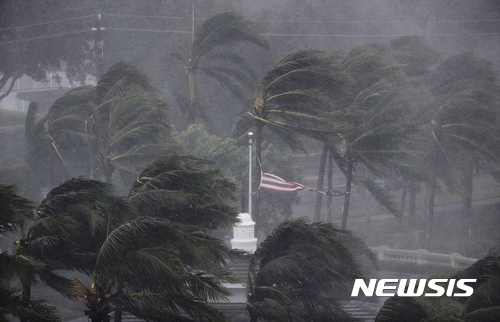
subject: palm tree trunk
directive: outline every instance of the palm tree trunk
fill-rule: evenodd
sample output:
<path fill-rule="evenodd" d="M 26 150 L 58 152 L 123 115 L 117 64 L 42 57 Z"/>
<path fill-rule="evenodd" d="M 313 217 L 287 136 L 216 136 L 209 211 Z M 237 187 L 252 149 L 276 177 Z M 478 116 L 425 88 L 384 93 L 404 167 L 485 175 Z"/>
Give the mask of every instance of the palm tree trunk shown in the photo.
<path fill-rule="evenodd" d="M 409 183 L 409 192 L 408 190 L 409 196 L 409 216 L 410 218 L 414 218 L 416 214 L 416 191 L 417 189 L 416 182 L 415 182 L 411 180 Z"/>
<path fill-rule="evenodd" d="M 433 224 L 434 210 L 434 206 L 435 192 L 437 181 L 437 173 L 439 158 L 439 147 L 436 142 L 435 146 L 431 172 L 431 179 L 432 181 L 429 187 L 428 192 L 427 218 L 427 223 L 425 241 L 425 249 L 431 251 L 431 241 Z"/>
<path fill-rule="evenodd" d="M 196 120 L 196 109 L 197 105 L 196 98 L 196 89 L 195 70 L 193 65 L 194 63 L 194 59 L 193 48 L 195 31 L 194 24 L 194 0 L 191 4 L 192 6 L 192 27 L 191 38 L 189 62 L 188 64 L 186 73 L 188 78 L 188 109 L 187 113 L 188 117 L 187 121 L 188 125 L 195 124 Z"/>
<path fill-rule="evenodd" d="M 328 148 L 326 143 L 324 143 L 323 146 L 321 155 L 320 159 L 319 172 L 318 170 L 317 188 L 319 189 L 323 189 L 324 182 L 324 178 L 326 165 L 326 161 L 328 152 Z M 322 205 L 322 194 L 318 193 L 316 195 L 316 199 L 314 217 L 314 222 L 318 222 L 320 221 L 320 217 Z"/>
<path fill-rule="evenodd" d="M 404 180 L 404 184 L 403 189 L 401 196 L 401 208 L 400 212 L 401 220 L 404 216 L 405 208 L 407 192 L 408 188 L 408 181 Z"/>
<path fill-rule="evenodd" d="M 432 182 L 429 188 L 428 206 L 427 209 L 427 225 L 425 243 L 425 249 L 430 250 L 431 239 L 432 235 L 433 222 L 434 212 L 434 199 L 435 195 L 436 181 L 437 181 L 435 177 L 432 177 Z"/>
<path fill-rule="evenodd" d="M 114 322 L 122 322 L 122 311 L 120 310 L 116 310 L 114 316 Z"/>
<path fill-rule="evenodd" d="M 352 181 L 352 174 L 353 170 L 354 162 L 350 157 L 348 157 L 347 162 L 346 183 L 346 194 L 344 197 L 344 205 L 341 224 L 340 228 L 342 229 L 346 229 L 349 209 L 350 200 L 350 196 Z"/>
<path fill-rule="evenodd" d="M 328 163 L 327 184 L 327 188 L 330 192 L 333 188 L 333 163 L 334 165 L 333 153 L 330 152 L 328 155 Z M 332 211 L 331 207 L 333 200 L 333 196 L 328 196 L 328 205 L 327 222 L 332 223 Z"/>
<path fill-rule="evenodd" d="M 403 190 L 401 196 L 401 202 L 400 217 L 399 221 L 400 227 L 400 231 L 403 232 L 404 226 L 404 216 L 405 210 L 406 198 L 408 187 L 408 182 L 407 180 L 403 180 Z"/>
<path fill-rule="evenodd" d="M 467 162 L 466 168 L 464 170 L 464 180 L 462 206 L 462 215 L 465 217 L 470 217 L 472 213 L 472 203 L 473 183 L 473 179 L 474 175 L 473 166 L 472 162 Z"/>
<path fill-rule="evenodd" d="M 195 124 L 196 120 L 196 108 L 197 104 L 196 97 L 196 89 L 195 74 L 193 69 L 191 65 L 188 69 L 187 73 L 188 79 L 188 102 L 187 121 L 188 125 L 193 124 Z"/>
<path fill-rule="evenodd" d="M 21 282 L 22 290 L 22 294 L 23 300 L 28 301 L 32 300 L 31 299 L 31 282 Z M 29 322 L 29 318 L 19 318 L 20 322 Z"/>

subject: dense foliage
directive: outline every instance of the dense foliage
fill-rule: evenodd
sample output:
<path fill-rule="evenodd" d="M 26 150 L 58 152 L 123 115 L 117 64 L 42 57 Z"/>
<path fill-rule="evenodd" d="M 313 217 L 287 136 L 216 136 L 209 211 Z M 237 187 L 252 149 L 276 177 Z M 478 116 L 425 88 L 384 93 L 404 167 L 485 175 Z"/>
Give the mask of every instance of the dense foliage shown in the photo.
<path fill-rule="evenodd" d="M 361 278 L 360 270 L 356 255 L 366 255 L 374 262 L 374 257 L 365 244 L 346 231 L 326 223 L 315 223 L 309 224 L 302 218 L 283 222 L 261 243 L 250 261 L 250 266 L 247 308 L 253 321 L 260 319 L 267 321 L 352 321 L 351 317 L 340 308 L 337 301 L 344 299 L 352 287 L 355 278 Z"/>
<path fill-rule="evenodd" d="M 405 321 L 413 322 L 422 321 L 475 321 L 490 322 L 497 321 L 500 317 L 500 310 L 499 306 L 500 300 L 500 258 L 497 253 L 491 253 L 466 269 L 450 276 L 432 276 L 437 278 L 462 279 L 477 279 L 475 283 L 469 284 L 474 290 L 472 295 L 468 297 L 450 297 L 446 296 L 436 297 L 394 297 L 387 300 L 376 318 L 376 322 Z"/>
<path fill-rule="evenodd" d="M 115 196 L 112 184 L 84 178 L 75 178 L 63 183 L 51 191 L 36 210 L 36 216 L 27 236 L 18 242 L 15 255 L 19 258 L 32 258 L 27 264 L 26 277 L 20 279 L 25 293 L 29 297 L 29 288 L 39 280 L 71 297 L 75 297 L 83 301 L 87 307 L 86 315 L 95 321 L 106 321 L 112 311 L 126 312 L 145 319 L 179 319 L 183 316 L 204 317 L 220 321 L 225 317 L 209 305 L 208 301 L 224 301 L 229 293 L 220 283 L 232 279 L 227 267 L 227 261 L 232 255 L 222 240 L 210 234 L 215 228 L 232 226 L 237 220 L 237 212 L 231 207 L 238 195 L 238 187 L 218 170 L 203 170 L 204 161 L 190 157 L 161 157 L 141 171 L 126 198 Z M 72 282 L 56 274 L 54 270 L 76 270 L 88 275 L 93 281 L 93 287 L 78 279 Z"/>

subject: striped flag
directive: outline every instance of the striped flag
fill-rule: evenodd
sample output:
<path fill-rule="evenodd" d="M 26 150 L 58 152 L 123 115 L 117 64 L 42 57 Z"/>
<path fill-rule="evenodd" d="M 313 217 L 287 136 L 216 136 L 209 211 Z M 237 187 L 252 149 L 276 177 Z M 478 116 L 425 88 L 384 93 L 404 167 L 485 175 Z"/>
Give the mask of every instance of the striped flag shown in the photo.
<path fill-rule="evenodd" d="M 278 176 L 267 173 L 263 173 L 261 177 L 261 181 L 259 189 L 262 190 L 266 190 L 283 193 L 295 193 L 293 192 L 304 190 L 305 188 L 304 186 L 298 183 L 288 182 Z"/>
<path fill-rule="evenodd" d="M 301 184 L 293 182 L 288 182 L 281 178 L 275 175 L 267 173 L 263 173 L 261 177 L 260 190 L 267 190 L 282 193 L 292 193 L 303 190 L 315 192 L 319 194 L 325 194 L 331 196 L 342 196 L 350 193 L 348 192 L 334 190 L 326 191 L 320 189 L 314 188 L 306 188 Z"/>

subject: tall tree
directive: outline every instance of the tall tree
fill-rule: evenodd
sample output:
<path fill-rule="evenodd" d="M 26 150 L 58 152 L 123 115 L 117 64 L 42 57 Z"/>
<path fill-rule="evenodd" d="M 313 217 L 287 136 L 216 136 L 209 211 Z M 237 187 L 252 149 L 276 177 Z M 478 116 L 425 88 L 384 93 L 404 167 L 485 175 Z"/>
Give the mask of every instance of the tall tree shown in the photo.
<path fill-rule="evenodd" d="M 360 278 L 361 274 L 354 254 L 364 254 L 374 261 L 374 256 L 364 244 L 344 230 L 337 229 L 333 225 L 324 223 L 315 223 L 309 224 L 302 218 L 283 222 L 260 244 L 250 261 L 247 308 L 252 322 L 262 319 L 266 321 L 311 321 L 336 320 L 349 321 L 353 320 L 348 314 L 339 307 L 337 302 L 349 292 L 355 279 Z"/>
<path fill-rule="evenodd" d="M 37 268 L 43 269 L 41 263 L 29 258 L 15 254 L 11 254 L 0 250 L 0 260 L 2 264 L 0 267 L 0 321 L 9 321 L 8 316 L 13 316 L 18 318 L 22 321 L 33 321 L 42 322 L 59 321 L 55 308 L 47 305 L 41 300 L 34 300 L 22 283 L 22 291 L 10 285 L 13 282 L 25 282 L 33 277 L 29 274 Z M 0 184 L 0 235 L 9 232 L 19 229 L 24 236 L 24 227 L 27 221 L 33 219 L 33 207 L 30 201 L 19 195 L 15 186 L 12 186 Z"/>
<path fill-rule="evenodd" d="M 257 82 L 257 77 L 251 65 L 235 50 L 228 49 L 238 42 L 248 42 L 267 49 L 269 48 L 268 42 L 259 35 L 255 24 L 242 16 L 233 12 L 226 12 L 215 15 L 204 21 L 195 31 L 194 24 L 194 6 L 193 4 L 192 35 L 188 60 L 186 64 L 186 72 L 188 79 L 188 124 L 196 123 L 196 114 L 201 113 L 202 118 L 209 121 L 208 112 L 203 109 L 203 105 L 198 103 L 196 93 L 196 72 L 199 70 L 223 84 L 235 97 L 244 102 L 248 97 Z"/>
<path fill-rule="evenodd" d="M 333 137 L 334 147 L 331 151 L 335 161 L 346 177 L 346 193 L 342 217 L 341 228 L 346 228 L 349 211 L 351 187 L 353 180 L 357 180 L 380 202 L 395 215 L 399 216 L 399 211 L 387 193 L 377 184 L 373 181 L 373 177 L 382 177 L 390 174 L 398 165 L 398 155 L 402 155 L 405 151 L 401 150 L 403 140 L 412 128 L 405 123 L 404 114 L 408 107 L 408 102 L 398 91 L 401 76 L 398 65 L 388 55 L 386 45 L 373 43 L 356 47 L 346 56 L 341 65 L 342 70 L 353 79 L 350 86 L 348 99 L 344 101 L 346 108 L 340 118 L 350 125 L 344 131 L 340 131 Z M 355 177 L 356 169 L 361 164 L 367 171 L 368 175 Z"/>
<path fill-rule="evenodd" d="M 103 176 L 107 182 L 111 182 L 114 172 L 118 169 L 122 178 L 127 182 L 132 180 L 142 166 L 175 147 L 171 134 L 172 129 L 167 114 L 167 104 L 161 95 L 150 83 L 149 78 L 132 63 L 119 61 L 106 71 L 95 86 L 84 86 L 73 89 L 57 100 L 43 119 L 33 125 L 27 123 L 29 145 L 28 158 L 34 160 L 46 156 L 45 162 L 52 163 L 62 168 L 58 169 L 49 164 L 50 173 L 64 172 L 52 179 L 49 187 L 62 180 L 78 175 L 94 177 Z"/>
<path fill-rule="evenodd" d="M 489 62 L 479 58 L 470 53 L 463 53 L 444 60 L 435 70 L 430 81 L 433 96 L 431 101 L 421 112 L 421 121 L 425 121 L 425 128 L 429 144 L 428 155 L 432 180 L 429 185 L 429 194 L 428 215 L 425 247 L 430 248 L 433 223 L 434 203 L 437 181 L 439 177 L 450 187 L 460 184 L 464 197 L 463 214 L 470 214 L 471 208 L 472 183 L 473 169 L 480 164 L 493 161 L 497 163 L 500 159 L 498 151 L 500 133 L 498 127 L 499 117 L 497 107 L 498 80 Z"/>
<path fill-rule="evenodd" d="M 140 172 L 126 199 L 115 196 L 109 183 L 82 178 L 71 179 L 52 190 L 37 209 L 37 216 L 27 238 L 19 243 L 26 254 L 43 263 L 57 263 L 59 269 L 76 270 L 93 276 L 95 286 L 90 288 L 77 279 L 74 284 L 75 295 L 84 301 L 88 308 L 86 314 L 95 321 L 106 321 L 112 311 L 127 312 L 145 319 L 159 319 L 163 317 L 181 319 L 182 314 L 218 320 L 223 320 L 221 313 L 210 307 L 207 302 L 214 300 L 223 300 L 228 293 L 220 284 L 222 280 L 232 279 L 225 264 L 231 253 L 222 241 L 210 235 L 213 229 L 232 225 L 237 219 L 237 212 L 230 205 L 236 201 L 238 190 L 235 184 L 223 177 L 219 170 L 203 170 L 204 161 L 190 157 L 171 156 L 158 159 Z"/>
<path fill-rule="evenodd" d="M 260 83 L 256 99 L 245 107 L 233 130 L 233 136 L 238 137 L 254 128 L 255 143 L 257 166 L 256 182 L 260 182 L 262 153 L 263 133 L 265 127 L 295 151 L 306 152 L 305 147 L 300 137 L 300 133 L 315 133 L 319 127 L 326 125 L 323 121 L 325 114 L 333 110 L 334 98 L 338 98 L 345 80 L 335 67 L 338 56 L 334 54 L 325 57 L 321 52 L 310 50 L 303 50 L 288 55 L 279 60 L 265 76 Z M 259 198 L 256 198 L 256 204 L 254 214 L 254 220 L 259 226 Z"/>

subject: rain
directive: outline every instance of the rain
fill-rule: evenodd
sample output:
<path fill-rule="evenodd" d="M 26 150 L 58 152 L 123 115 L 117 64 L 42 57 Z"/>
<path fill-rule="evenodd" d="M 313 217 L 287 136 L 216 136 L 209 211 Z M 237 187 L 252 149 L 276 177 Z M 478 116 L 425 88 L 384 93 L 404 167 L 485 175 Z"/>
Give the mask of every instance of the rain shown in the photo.
<path fill-rule="evenodd" d="M 73 0 L 0 0 L 0 321 L 322 321 L 492 321 L 500 319 L 498 308 L 500 274 L 500 3 L 495 0 L 351 0 L 267 1 Z"/>

